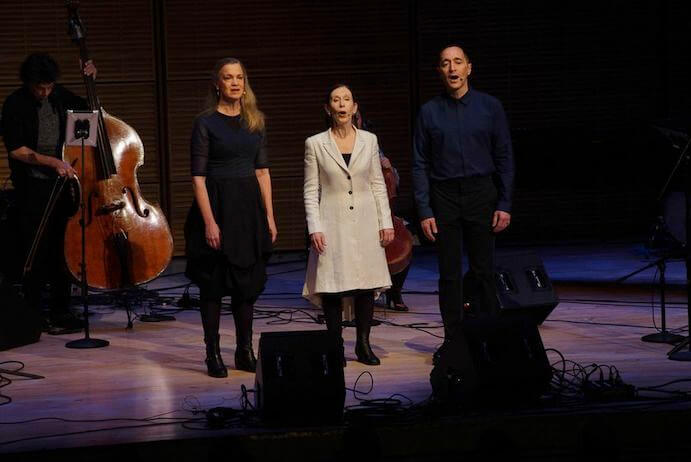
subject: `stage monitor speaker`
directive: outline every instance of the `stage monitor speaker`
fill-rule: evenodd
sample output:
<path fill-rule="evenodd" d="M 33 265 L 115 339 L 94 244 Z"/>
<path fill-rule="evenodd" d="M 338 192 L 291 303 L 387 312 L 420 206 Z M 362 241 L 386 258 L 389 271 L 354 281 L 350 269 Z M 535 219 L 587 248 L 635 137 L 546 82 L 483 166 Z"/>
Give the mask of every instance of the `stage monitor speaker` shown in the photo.
<path fill-rule="evenodd" d="M 542 324 L 559 302 L 549 277 L 540 257 L 531 252 L 513 252 L 495 256 L 495 281 L 497 301 L 501 317 L 520 318 L 527 318 L 538 324 Z M 478 303 L 476 296 L 478 286 L 471 271 L 467 271 L 464 280 L 464 302 L 468 303 L 471 309 Z"/>
<path fill-rule="evenodd" d="M 537 326 L 529 320 L 505 319 L 469 319 L 464 322 L 460 331 L 443 349 L 437 362 L 430 375 L 435 402 L 466 408 L 497 407 L 505 407 L 533 403 L 548 390 L 552 372 Z"/>
<path fill-rule="evenodd" d="M 26 304 L 24 300 L 13 286 L 3 280 L 2 274 L 0 274 L 0 351 L 9 349 L 20 346 L 37 342 L 40 338 L 41 334 L 41 320 L 39 314 L 30 309 Z"/>
<path fill-rule="evenodd" d="M 343 349 L 340 340 L 325 330 L 314 331 L 270 332 L 261 334 L 259 345 L 255 389 L 255 403 L 265 423 L 284 425 L 306 425 L 337 424 L 342 422 L 345 397 L 345 386 L 343 366 Z"/>

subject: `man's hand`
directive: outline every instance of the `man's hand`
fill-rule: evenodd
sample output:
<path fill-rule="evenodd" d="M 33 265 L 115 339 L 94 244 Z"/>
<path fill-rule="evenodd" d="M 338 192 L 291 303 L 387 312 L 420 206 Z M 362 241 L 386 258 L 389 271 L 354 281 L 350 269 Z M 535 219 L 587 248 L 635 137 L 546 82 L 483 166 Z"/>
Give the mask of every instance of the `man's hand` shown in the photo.
<path fill-rule="evenodd" d="M 88 60 L 85 64 L 83 68 L 83 70 L 84 74 L 88 76 L 92 76 L 94 80 L 96 79 L 97 71 L 97 69 L 92 60 Z M 81 59 L 80 62 L 81 64 Z"/>
<path fill-rule="evenodd" d="M 432 242 L 437 241 L 435 236 L 438 232 L 436 224 L 436 221 L 434 217 L 432 217 L 421 220 L 421 227 L 425 236 Z"/>
<path fill-rule="evenodd" d="M 380 242 L 383 248 L 384 247 L 385 247 L 393 241 L 394 237 L 394 229 L 392 228 L 386 228 L 388 229 L 383 229 L 379 231 L 380 238 Z"/>
<path fill-rule="evenodd" d="M 507 212 L 498 210 L 494 212 L 492 223 L 493 232 L 498 233 L 502 231 L 508 227 L 510 223 L 511 215 Z"/>
<path fill-rule="evenodd" d="M 59 176 L 64 177 L 72 178 L 76 176 L 76 172 L 73 168 L 69 163 L 57 158 L 51 158 L 54 159 L 51 166 L 56 172 Z"/>
<path fill-rule="evenodd" d="M 323 254 L 326 249 L 326 240 L 324 234 L 321 232 L 317 232 L 310 234 L 310 238 L 312 246 L 319 254 Z"/>

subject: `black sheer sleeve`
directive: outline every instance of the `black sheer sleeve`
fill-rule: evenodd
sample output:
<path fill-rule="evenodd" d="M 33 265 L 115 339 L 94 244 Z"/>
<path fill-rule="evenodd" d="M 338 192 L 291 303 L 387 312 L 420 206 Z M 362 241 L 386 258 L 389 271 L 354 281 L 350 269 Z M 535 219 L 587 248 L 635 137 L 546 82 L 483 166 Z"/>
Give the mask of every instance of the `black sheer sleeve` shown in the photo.
<path fill-rule="evenodd" d="M 207 167 L 209 156 L 209 140 L 208 131 L 204 123 L 202 118 L 197 118 L 193 130 L 190 145 L 191 160 L 191 176 L 207 176 Z"/>
<path fill-rule="evenodd" d="M 262 131 L 259 147 L 255 161 L 255 169 L 260 169 L 269 168 L 270 164 L 269 163 L 267 150 L 266 146 L 267 142 L 266 137 L 266 133 Z"/>

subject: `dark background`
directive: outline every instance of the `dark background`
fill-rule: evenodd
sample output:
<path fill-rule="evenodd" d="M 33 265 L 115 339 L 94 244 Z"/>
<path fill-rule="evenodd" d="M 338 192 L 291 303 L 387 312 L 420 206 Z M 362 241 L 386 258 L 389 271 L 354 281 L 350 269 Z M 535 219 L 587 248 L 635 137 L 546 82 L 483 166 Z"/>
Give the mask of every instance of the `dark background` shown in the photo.
<path fill-rule="evenodd" d="M 79 9 L 88 29 L 88 43 L 99 70 L 98 87 L 104 109 L 135 127 L 144 142 L 147 157 L 138 177 L 146 199 L 160 201 L 173 229 L 178 255 L 184 248 L 182 224 L 192 198 L 188 162 L 188 146 L 192 120 L 202 108 L 207 78 L 216 58 L 234 55 L 243 61 L 267 120 L 280 250 L 304 247 L 304 213 L 302 203 L 302 161 L 304 138 L 323 129 L 321 111 L 325 90 L 336 81 L 351 82 L 366 117 L 374 122 L 382 146 L 402 177 L 398 211 L 414 223 L 410 178 L 411 131 L 419 105 L 442 90 L 434 69 L 439 48 L 451 42 L 463 43 L 473 62 L 472 86 L 502 99 L 511 124 L 518 171 L 512 227 L 502 238 L 505 242 L 532 243 L 550 241 L 636 239 L 645 236 L 655 218 L 655 196 L 676 159 L 676 152 L 652 125 L 663 123 L 687 130 L 690 124 L 689 11 L 685 1 L 635 2 L 620 1 L 566 2 L 490 0 L 464 1 L 354 1 L 335 4 L 312 1 L 211 1 L 83 0 Z M 0 99 L 18 86 L 17 68 L 27 53 L 41 50 L 53 54 L 63 67 L 63 82 L 80 94 L 84 93 L 78 73 L 77 52 L 66 34 L 66 11 L 63 0 L 2 2 L 0 12 Z M 0 161 L 0 179 L 9 176 L 4 149 Z"/>

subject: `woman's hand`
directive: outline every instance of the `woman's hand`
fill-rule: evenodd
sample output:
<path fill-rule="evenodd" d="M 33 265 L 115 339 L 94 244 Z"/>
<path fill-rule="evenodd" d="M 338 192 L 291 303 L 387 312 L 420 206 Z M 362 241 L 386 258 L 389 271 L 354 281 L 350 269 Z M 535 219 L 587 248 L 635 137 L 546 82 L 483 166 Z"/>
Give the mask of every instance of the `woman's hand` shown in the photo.
<path fill-rule="evenodd" d="M 326 238 L 322 232 L 317 232 L 310 234 L 310 237 L 312 248 L 320 254 L 324 253 L 326 249 Z"/>
<path fill-rule="evenodd" d="M 205 234 L 206 241 L 209 246 L 210 247 L 215 250 L 219 250 L 221 245 L 221 233 L 217 223 L 214 222 L 206 225 Z"/>
<path fill-rule="evenodd" d="M 392 228 L 386 228 L 388 229 L 383 229 L 379 231 L 380 238 L 380 242 L 383 248 L 389 244 L 393 241 L 394 237 L 394 229 Z"/>
<path fill-rule="evenodd" d="M 275 242 L 277 238 L 277 229 L 274 218 L 272 217 L 268 217 L 267 222 L 268 220 L 268 225 L 272 243 L 276 243 Z"/>

